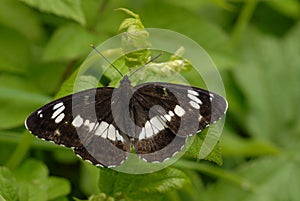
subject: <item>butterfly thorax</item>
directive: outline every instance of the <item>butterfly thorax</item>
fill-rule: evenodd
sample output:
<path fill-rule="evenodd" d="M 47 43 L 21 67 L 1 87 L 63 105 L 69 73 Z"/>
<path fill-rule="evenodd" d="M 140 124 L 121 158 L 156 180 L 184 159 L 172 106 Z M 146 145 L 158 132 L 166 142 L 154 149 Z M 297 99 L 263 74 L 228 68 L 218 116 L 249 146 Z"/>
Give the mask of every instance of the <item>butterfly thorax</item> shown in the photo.
<path fill-rule="evenodd" d="M 123 133 L 126 133 L 128 136 L 133 137 L 136 135 L 135 132 L 135 126 L 130 108 L 131 99 L 132 99 L 134 93 L 134 89 L 128 77 L 129 76 L 124 76 L 124 78 L 120 81 L 120 85 L 118 88 L 114 89 L 111 100 L 111 108 L 114 119 L 114 121 Z"/>

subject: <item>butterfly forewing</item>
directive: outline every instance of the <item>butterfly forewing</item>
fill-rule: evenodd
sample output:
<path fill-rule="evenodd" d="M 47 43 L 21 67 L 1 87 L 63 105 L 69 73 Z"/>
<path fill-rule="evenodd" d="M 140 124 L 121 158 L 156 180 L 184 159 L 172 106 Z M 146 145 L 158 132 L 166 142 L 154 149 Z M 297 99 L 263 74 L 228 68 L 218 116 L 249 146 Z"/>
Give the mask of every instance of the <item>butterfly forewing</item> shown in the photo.
<path fill-rule="evenodd" d="M 72 109 L 72 105 L 71 98 L 72 97 L 68 96 L 61 99 L 52 102 L 42 107 L 30 115 L 26 120 L 25 124 L 27 129 L 32 133 L 38 137 L 45 140 L 54 142 L 54 143 L 65 146 L 70 147 L 80 146 L 81 142 L 78 135 L 75 127 L 71 126 L 67 123 L 63 122 L 73 122 Z M 61 120 L 62 117 L 64 121 Z"/>
<path fill-rule="evenodd" d="M 123 162 L 126 158 L 130 149 L 130 145 L 128 137 L 118 130 L 111 113 L 111 99 L 113 88 L 104 87 L 104 88 L 91 89 L 70 95 L 54 101 L 42 107 L 28 117 L 25 122 L 27 129 L 38 137 L 55 143 L 61 145 L 74 148 L 75 153 L 79 155 L 82 158 L 91 162 L 96 165 L 111 166 L 116 166 Z"/>

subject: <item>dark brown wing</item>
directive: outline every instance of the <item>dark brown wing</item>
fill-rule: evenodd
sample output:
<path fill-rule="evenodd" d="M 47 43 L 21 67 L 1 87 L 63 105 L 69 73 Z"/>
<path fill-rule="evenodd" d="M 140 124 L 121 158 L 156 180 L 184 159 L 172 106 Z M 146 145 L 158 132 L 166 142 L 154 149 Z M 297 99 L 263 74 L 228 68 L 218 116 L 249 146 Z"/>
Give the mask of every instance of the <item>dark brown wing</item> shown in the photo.
<path fill-rule="evenodd" d="M 142 158 L 148 161 L 163 161 L 164 159 L 169 158 L 182 149 L 187 137 L 196 133 L 218 120 L 225 114 L 227 107 L 227 103 L 225 99 L 218 95 L 203 89 L 188 86 L 164 83 L 146 83 L 135 87 L 135 91 L 131 101 L 132 115 L 136 125 L 137 125 L 141 128 L 137 130 L 134 143 L 135 149 L 140 156 Z"/>
<path fill-rule="evenodd" d="M 127 136 L 122 133 L 115 124 L 111 112 L 111 98 L 114 88 L 102 87 L 104 88 L 90 89 L 64 97 L 54 101 L 42 107 L 30 115 L 26 120 L 25 124 L 27 129 L 32 133 L 38 137 L 67 147 L 72 147 L 76 153 L 83 159 L 91 162 L 96 165 L 106 166 L 117 166 L 125 160 L 130 150 L 130 142 Z"/>

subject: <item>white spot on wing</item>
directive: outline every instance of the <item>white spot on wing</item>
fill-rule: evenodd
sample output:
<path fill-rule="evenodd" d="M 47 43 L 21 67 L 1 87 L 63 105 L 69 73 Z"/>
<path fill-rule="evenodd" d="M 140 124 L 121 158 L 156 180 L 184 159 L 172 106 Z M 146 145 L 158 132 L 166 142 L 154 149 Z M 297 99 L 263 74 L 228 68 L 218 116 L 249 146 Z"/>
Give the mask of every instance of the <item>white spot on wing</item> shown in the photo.
<path fill-rule="evenodd" d="M 201 100 L 197 97 L 193 95 L 189 94 L 188 93 L 188 97 L 195 102 L 201 105 L 203 104 Z"/>
<path fill-rule="evenodd" d="M 102 121 L 98 127 L 95 132 L 95 135 L 101 136 L 102 138 L 102 135 L 107 128 L 108 128 L 109 124 L 103 121 Z M 106 137 L 107 136 L 103 137 L 106 138 Z"/>
<path fill-rule="evenodd" d="M 63 102 L 60 102 L 58 103 L 53 106 L 53 110 L 55 110 L 60 107 L 63 106 Z"/>
<path fill-rule="evenodd" d="M 143 127 L 139 135 L 139 140 L 145 139 L 146 138 L 145 129 L 144 127 Z"/>
<path fill-rule="evenodd" d="M 55 119 L 55 123 L 59 123 L 64 119 L 65 115 L 66 114 L 62 113 Z"/>
<path fill-rule="evenodd" d="M 86 119 L 84 123 L 84 126 L 88 127 L 90 131 L 90 120 Z"/>
<path fill-rule="evenodd" d="M 54 135 L 60 136 L 61 134 L 59 130 L 60 129 L 56 129 L 54 132 Z"/>
<path fill-rule="evenodd" d="M 110 123 L 108 130 L 108 139 L 109 139 L 113 141 L 117 140 L 116 139 L 116 131 L 115 127 L 111 124 Z"/>
<path fill-rule="evenodd" d="M 146 138 L 150 138 L 153 134 L 152 126 L 151 125 L 149 121 L 148 120 L 145 124 L 145 128 Z"/>
<path fill-rule="evenodd" d="M 167 90 L 164 86 L 163 88 L 163 91 L 166 96 L 167 94 Z"/>
<path fill-rule="evenodd" d="M 91 164 L 93 164 L 91 161 L 86 159 L 85 161 Z"/>
<path fill-rule="evenodd" d="M 95 125 L 95 123 L 93 122 L 89 122 L 91 121 L 87 119 L 86 121 L 85 119 L 84 126 L 87 126 L 89 128 L 89 132 L 92 131 Z"/>
<path fill-rule="evenodd" d="M 164 118 L 168 121 L 171 121 L 171 116 L 167 114 L 165 116 L 164 114 Z"/>
<path fill-rule="evenodd" d="M 196 109 L 200 109 L 200 105 L 193 101 L 191 101 L 189 102 L 192 107 Z"/>
<path fill-rule="evenodd" d="M 75 127 L 80 127 L 83 123 L 83 118 L 80 117 L 80 115 L 77 115 L 72 122 L 72 125 Z"/>
<path fill-rule="evenodd" d="M 180 117 L 181 117 L 185 114 L 185 110 L 181 107 L 178 105 L 176 105 L 174 110 L 175 114 L 179 116 Z"/>
<path fill-rule="evenodd" d="M 118 141 L 120 141 L 125 142 L 124 138 L 121 136 L 118 130 L 116 130 L 116 137 Z"/>
<path fill-rule="evenodd" d="M 164 129 L 164 124 L 163 124 L 158 116 L 154 116 L 156 117 L 151 118 L 150 123 L 151 121 L 151 124 L 159 130 L 159 131 Z"/>
<path fill-rule="evenodd" d="M 150 124 L 152 128 L 154 136 L 155 135 L 158 133 L 159 133 L 160 129 L 159 131 L 158 128 L 154 126 L 151 122 L 151 121 L 150 119 Z"/>
<path fill-rule="evenodd" d="M 92 122 L 89 124 L 89 132 L 92 131 L 96 123 Z"/>
<path fill-rule="evenodd" d="M 174 115 L 175 114 L 171 111 L 169 111 L 169 114 L 172 118 Z"/>
<path fill-rule="evenodd" d="M 192 90 L 188 90 L 188 93 L 192 95 L 199 96 L 199 93 L 196 91 Z"/>
<path fill-rule="evenodd" d="M 90 122 L 87 118 L 84 123 L 84 126 L 89 126 Z"/>
<path fill-rule="evenodd" d="M 56 111 L 52 114 L 51 119 L 54 119 L 55 118 L 63 112 L 65 108 L 66 107 L 62 105 L 62 106 L 55 110 Z"/>
<path fill-rule="evenodd" d="M 203 117 L 200 113 L 199 116 L 198 121 L 200 122 L 202 119 Z"/>

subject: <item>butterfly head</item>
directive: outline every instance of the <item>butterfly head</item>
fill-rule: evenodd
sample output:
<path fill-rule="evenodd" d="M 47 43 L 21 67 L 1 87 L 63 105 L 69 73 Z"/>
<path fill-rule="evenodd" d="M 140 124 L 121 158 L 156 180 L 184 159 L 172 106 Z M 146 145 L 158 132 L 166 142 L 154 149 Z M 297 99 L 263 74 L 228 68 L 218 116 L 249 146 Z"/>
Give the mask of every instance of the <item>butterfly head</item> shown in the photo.
<path fill-rule="evenodd" d="M 120 86 L 130 86 L 131 85 L 131 81 L 130 81 L 128 76 L 126 75 L 125 75 L 120 82 Z"/>

